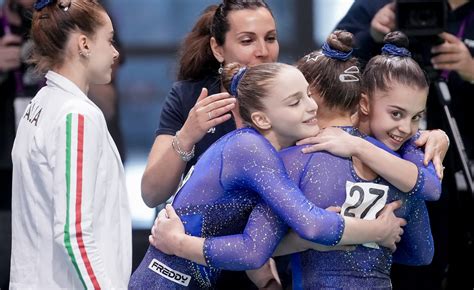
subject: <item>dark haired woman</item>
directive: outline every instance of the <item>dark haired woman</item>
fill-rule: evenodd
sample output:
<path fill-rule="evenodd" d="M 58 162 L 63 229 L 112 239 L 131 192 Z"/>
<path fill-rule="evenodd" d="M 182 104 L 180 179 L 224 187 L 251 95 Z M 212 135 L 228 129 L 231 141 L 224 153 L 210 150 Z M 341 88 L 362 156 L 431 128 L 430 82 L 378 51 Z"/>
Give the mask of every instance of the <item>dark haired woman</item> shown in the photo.
<path fill-rule="evenodd" d="M 174 83 L 162 109 L 155 140 L 148 158 L 148 162 L 142 178 L 141 190 L 143 199 L 148 206 L 154 207 L 168 200 L 177 189 L 182 176 L 186 174 L 199 157 L 208 147 L 222 136 L 236 128 L 236 122 L 232 119 L 230 111 L 235 108 L 235 99 L 230 97 L 221 86 L 220 77 L 221 67 L 227 63 L 236 62 L 246 65 L 277 61 L 279 50 L 275 20 L 269 7 L 264 0 L 229 0 L 206 8 L 182 43 L 179 60 L 178 81 Z M 220 283 L 236 285 L 240 283 L 248 284 L 244 275 L 226 272 Z"/>
<path fill-rule="evenodd" d="M 142 178 L 142 196 L 147 206 L 154 207 L 164 202 L 175 193 L 181 178 L 197 160 L 200 155 L 213 143 L 222 136 L 236 128 L 235 121 L 231 119 L 230 111 L 235 107 L 235 99 L 230 97 L 221 86 L 220 73 L 224 64 L 234 62 L 249 65 L 277 61 L 279 50 L 275 21 L 268 5 L 262 0 L 243 1 L 239 0 L 229 0 L 217 5 L 211 5 L 206 9 L 184 41 L 180 52 L 178 81 L 173 86 L 166 99 L 160 118 L 159 127 L 156 132 L 157 136 L 150 153 L 146 169 Z"/>

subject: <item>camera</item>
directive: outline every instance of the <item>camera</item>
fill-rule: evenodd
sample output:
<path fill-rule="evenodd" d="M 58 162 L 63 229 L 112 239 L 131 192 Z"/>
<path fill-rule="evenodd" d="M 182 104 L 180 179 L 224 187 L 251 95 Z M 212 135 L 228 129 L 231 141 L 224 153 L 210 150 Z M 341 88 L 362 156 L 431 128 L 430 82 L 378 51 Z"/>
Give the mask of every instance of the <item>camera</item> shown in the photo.
<path fill-rule="evenodd" d="M 402 31 L 409 37 L 434 37 L 445 30 L 447 22 L 447 16 L 448 8 L 446 0 L 396 0 L 396 21 L 398 30 Z"/>
<path fill-rule="evenodd" d="M 410 43 L 410 49 L 412 52 L 412 56 L 426 72 L 428 78 L 432 81 L 439 79 L 440 75 L 439 71 L 434 69 L 431 63 L 431 47 L 441 44 L 445 41 L 438 35 L 446 30 L 447 23 L 448 5 L 447 0 L 396 0 L 395 5 L 395 9 L 397 29 L 403 32 L 409 37 Z"/>

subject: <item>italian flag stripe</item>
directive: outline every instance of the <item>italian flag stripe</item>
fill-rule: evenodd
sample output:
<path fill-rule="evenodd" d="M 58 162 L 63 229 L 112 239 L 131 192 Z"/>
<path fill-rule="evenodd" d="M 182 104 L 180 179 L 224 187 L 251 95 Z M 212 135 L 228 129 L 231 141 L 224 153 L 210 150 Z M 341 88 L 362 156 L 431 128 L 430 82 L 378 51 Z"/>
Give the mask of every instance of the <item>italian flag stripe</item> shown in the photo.
<path fill-rule="evenodd" d="M 71 260 L 85 289 L 92 287 L 95 289 L 101 289 L 93 270 L 84 245 L 82 230 L 82 200 L 83 176 L 82 178 L 83 166 L 84 132 L 84 116 L 79 114 L 68 114 L 66 120 L 66 183 L 67 187 L 66 196 L 66 221 L 64 229 L 64 243 Z M 71 236 L 76 238 L 71 239 Z"/>

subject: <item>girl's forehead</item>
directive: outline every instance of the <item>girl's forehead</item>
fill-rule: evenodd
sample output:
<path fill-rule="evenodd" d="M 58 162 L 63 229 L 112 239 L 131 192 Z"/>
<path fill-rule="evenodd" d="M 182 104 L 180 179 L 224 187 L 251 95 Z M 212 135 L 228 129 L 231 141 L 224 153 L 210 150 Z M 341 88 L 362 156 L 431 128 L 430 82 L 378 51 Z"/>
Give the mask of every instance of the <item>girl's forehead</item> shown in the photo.
<path fill-rule="evenodd" d="M 394 86 L 390 89 L 385 91 L 379 91 L 374 93 L 372 100 L 375 104 L 379 104 L 384 105 L 402 108 L 410 112 L 418 112 L 423 110 L 426 106 L 426 102 L 428 94 L 428 89 L 412 87 L 413 86 L 405 86 Z"/>

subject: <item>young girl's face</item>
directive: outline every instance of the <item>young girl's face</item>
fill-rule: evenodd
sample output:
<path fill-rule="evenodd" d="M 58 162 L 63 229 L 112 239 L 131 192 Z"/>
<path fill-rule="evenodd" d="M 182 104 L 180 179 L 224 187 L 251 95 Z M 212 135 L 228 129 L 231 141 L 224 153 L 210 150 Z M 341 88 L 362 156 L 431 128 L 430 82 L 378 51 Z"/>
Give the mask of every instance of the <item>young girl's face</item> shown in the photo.
<path fill-rule="evenodd" d="M 373 136 L 393 150 L 398 150 L 402 144 L 414 135 L 417 131 L 419 127 L 419 123 L 425 111 L 426 103 L 428 92 L 428 88 L 419 88 L 402 85 L 394 82 L 392 86 L 387 92 L 376 90 L 369 98 L 369 115 L 370 129 Z"/>
<path fill-rule="evenodd" d="M 96 32 L 96 33 L 90 40 L 90 52 L 88 70 L 88 76 L 91 84 L 106 84 L 111 81 L 112 67 L 114 61 L 118 58 L 119 54 L 115 48 L 113 42 L 114 32 L 111 20 L 107 14 L 104 11 L 101 15 L 105 24 L 100 27 Z"/>
<path fill-rule="evenodd" d="M 271 129 L 280 142 L 283 148 L 284 147 L 293 145 L 296 141 L 306 137 L 315 136 L 319 130 L 316 117 L 317 107 L 316 103 L 308 93 L 308 83 L 300 71 L 293 67 L 287 67 L 281 71 L 268 93 L 268 97 L 263 99 L 262 102 L 265 108 L 265 114 L 269 121 Z"/>

